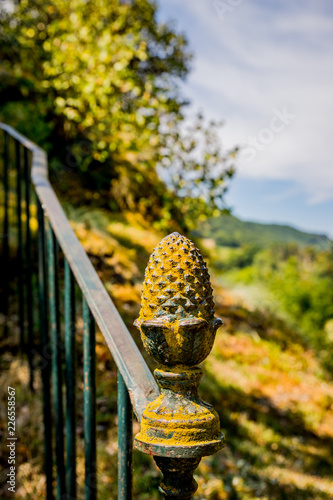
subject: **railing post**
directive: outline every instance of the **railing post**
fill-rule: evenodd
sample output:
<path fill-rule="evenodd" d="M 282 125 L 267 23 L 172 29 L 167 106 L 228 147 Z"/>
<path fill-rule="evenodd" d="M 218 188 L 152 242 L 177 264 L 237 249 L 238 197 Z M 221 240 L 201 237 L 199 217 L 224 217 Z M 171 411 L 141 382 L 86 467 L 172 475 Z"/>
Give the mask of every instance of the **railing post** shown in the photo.
<path fill-rule="evenodd" d="M 85 459 L 85 500 L 95 500 L 97 496 L 96 456 L 96 374 L 95 333 L 95 325 L 94 320 L 85 297 L 83 297 L 82 307 L 84 331 L 83 332 L 83 370 L 84 392 L 84 437 Z"/>
<path fill-rule="evenodd" d="M 64 439 L 63 416 L 62 370 L 62 363 L 61 354 L 63 350 L 61 338 L 60 326 L 59 307 L 58 267 L 58 244 L 49 220 L 46 226 L 48 257 L 47 261 L 48 265 L 49 310 L 49 315 L 50 335 L 52 354 L 52 376 L 53 396 L 54 410 L 55 432 L 55 451 L 57 470 L 57 500 L 62 500 L 66 494 L 65 479 L 64 454 Z"/>
<path fill-rule="evenodd" d="M 190 500 L 197 489 L 193 474 L 202 457 L 216 452 L 224 446 L 224 437 L 220 430 L 219 417 L 210 404 L 204 402 L 198 397 L 197 389 L 204 371 L 196 366 L 207 357 L 212 348 L 216 332 L 222 321 L 214 317 L 214 305 L 210 280 L 206 265 L 199 251 L 189 239 L 177 233 L 173 233 L 161 241 L 152 254 L 147 266 L 144 281 L 140 315 L 134 324 L 139 328 L 144 346 L 150 356 L 163 367 L 153 372 L 161 390 L 160 396 L 146 407 L 142 417 L 140 433 L 135 437 L 135 447 L 143 452 L 152 455 L 164 476 L 160 489 L 166 499 L 181 500 Z"/>
<path fill-rule="evenodd" d="M 132 405 L 129 396 L 128 391 L 121 373 L 118 370 L 118 388 L 117 392 L 118 408 L 118 500 L 132 500 L 132 449 L 133 445 L 132 422 Z"/>
<path fill-rule="evenodd" d="M 34 381 L 33 364 L 33 303 L 32 269 L 31 242 L 30 217 L 30 199 L 31 181 L 29 163 L 29 152 L 27 148 L 24 148 L 23 158 L 24 160 L 25 195 L 26 223 L 25 259 L 26 268 L 25 269 L 26 290 L 27 308 L 27 348 L 30 377 L 30 390 L 34 389 L 33 385 Z"/>
<path fill-rule="evenodd" d="M 8 327 L 7 320 L 9 305 L 9 265 L 10 261 L 9 246 L 9 171 L 10 167 L 9 160 L 9 135 L 5 130 L 4 135 L 4 150 L 3 154 L 4 170 L 3 184 L 4 190 L 4 215 L 2 237 L 2 267 L 1 271 L 3 286 L 3 291 L 0 303 L 1 311 L 4 315 L 5 319 L 3 333 L 3 338 L 6 338 L 8 334 Z"/>
<path fill-rule="evenodd" d="M 46 249 L 45 226 L 45 218 L 43 209 L 37 197 L 36 196 L 38 211 L 38 280 L 40 335 L 41 350 L 43 358 L 41 365 L 42 388 L 43 394 L 43 412 L 44 434 L 44 468 L 46 476 L 46 496 L 47 500 L 53 500 L 53 464 L 52 441 L 52 422 L 51 399 L 51 369 L 50 354 L 46 352 L 50 346 L 50 342 L 48 329 L 47 308 L 47 266 Z"/>
<path fill-rule="evenodd" d="M 18 250 L 18 267 L 17 271 L 18 277 L 19 320 L 20 338 L 20 349 L 22 353 L 25 351 L 24 319 L 24 287 L 23 264 L 23 251 L 22 228 L 22 177 L 21 154 L 21 146 L 19 141 L 15 141 L 16 176 L 17 204 L 17 226 L 18 232 L 17 236 Z"/>
<path fill-rule="evenodd" d="M 65 257 L 64 269 L 65 305 L 64 309 L 65 325 L 65 360 L 66 396 L 66 482 L 68 498 L 75 500 L 76 496 L 76 429 L 75 425 L 76 411 L 76 373 L 75 344 L 75 282 L 74 277 L 67 259 Z"/>

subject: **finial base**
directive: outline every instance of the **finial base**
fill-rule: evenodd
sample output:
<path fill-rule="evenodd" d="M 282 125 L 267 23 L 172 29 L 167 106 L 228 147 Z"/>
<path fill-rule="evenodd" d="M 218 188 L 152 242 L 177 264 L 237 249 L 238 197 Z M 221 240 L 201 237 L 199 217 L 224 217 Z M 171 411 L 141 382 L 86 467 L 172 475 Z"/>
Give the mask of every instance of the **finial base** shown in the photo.
<path fill-rule="evenodd" d="M 155 462 L 163 474 L 163 479 L 159 488 L 160 492 L 164 494 L 166 500 L 191 500 L 198 487 L 196 482 L 193 477 L 194 470 L 196 469 L 200 462 L 201 458 L 190 458 L 176 459 L 164 457 L 154 457 Z"/>
<path fill-rule="evenodd" d="M 219 417 L 209 404 L 202 401 L 198 396 L 197 389 L 203 373 L 201 369 L 197 367 L 189 369 L 182 367 L 165 370 L 156 369 L 154 374 L 161 389 L 161 395 L 146 407 L 142 417 L 140 433 L 135 437 L 135 447 L 145 453 L 157 456 L 190 458 L 191 457 L 200 457 L 212 454 L 220 450 L 224 445 L 224 437 L 220 430 Z"/>
<path fill-rule="evenodd" d="M 157 369 L 154 373 L 161 390 L 160 396 L 146 407 L 142 416 L 140 433 L 134 439 L 134 446 L 144 453 L 152 455 L 164 476 L 160 489 L 167 500 L 190 500 L 197 488 L 192 475 L 202 456 L 214 454 L 224 446 L 224 437 L 220 430 L 219 417 L 212 407 L 199 398 L 197 390 L 203 372 L 197 366 L 207 357 L 213 346 L 216 332 L 223 321 L 214 317 L 214 307 L 213 292 L 207 267 L 200 252 L 188 238 L 177 233 L 173 233 L 162 240 L 152 253 L 146 269 L 141 305 L 140 316 L 134 323 L 138 327 L 146 351 L 164 369 Z"/>

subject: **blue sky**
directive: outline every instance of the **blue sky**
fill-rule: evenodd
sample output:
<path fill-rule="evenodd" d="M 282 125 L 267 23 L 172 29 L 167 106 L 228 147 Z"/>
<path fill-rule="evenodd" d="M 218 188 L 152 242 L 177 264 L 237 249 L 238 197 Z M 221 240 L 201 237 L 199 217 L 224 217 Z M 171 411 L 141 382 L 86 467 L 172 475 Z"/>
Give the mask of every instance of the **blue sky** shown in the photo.
<path fill-rule="evenodd" d="M 310 231 L 324 233 L 333 236 L 333 2 L 329 0 L 300 0 L 293 2 L 282 0 L 271 2 L 260 0 L 158 0 L 160 20 L 174 20 L 178 30 L 185 32 L 195 56 L 192 72 L 183 89 L 184 93 L 192 102 L 193 113 L 200 108 L 208 118 L 223 120 L 225 124 L 221 132 L 221 140 L 226 150 L 241 144 L 242 150 L 237 165 L 237 175 L 231 184 L 227 200 L 235 214 L 244 219 L 266 222 L 286 223 Z"/>

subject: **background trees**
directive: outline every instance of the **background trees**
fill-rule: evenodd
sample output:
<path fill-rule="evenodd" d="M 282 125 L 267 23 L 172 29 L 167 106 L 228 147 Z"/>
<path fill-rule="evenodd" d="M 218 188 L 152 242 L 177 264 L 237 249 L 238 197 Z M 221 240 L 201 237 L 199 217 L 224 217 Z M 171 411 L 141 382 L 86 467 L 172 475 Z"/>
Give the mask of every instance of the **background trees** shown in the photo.
<path fill-rule="evenodd" d="M 61 177 L 58 188 L 69 193 L 73 202 L 86 202 L 89 197 L 115 211 L 136 211 L 142 213 L 150 222 L 169 229 L 180 225 L 185 230 L 191 227 L 199 217 L 209 215 L 224 208 L 223 196 L 227 185 L 226 181 L 233 175 L 232 157 L 236 151 L 226 154 L 222 153 L 217 133 L 218 125 L 206 124 L 201 115 L 188 131 L 185 116 L 186 103 L 179 89 L 179 83 L 188 74 L 192 57 L 184 36 L 169 25 L 159 23 L 156 18 L 156 5 L 148 0 L 141 0 L 120 4 L 117 0 L 75 1 L 69 2 L 62 0 L 23 0 L 13 13 L 2 13 L 1 43 L 2 72 L 0 87 L 0 115 L 2 120 L 13 125 L 48 151 L 53 172 L 61 173 L 65 169 L 72 173 Z"/>

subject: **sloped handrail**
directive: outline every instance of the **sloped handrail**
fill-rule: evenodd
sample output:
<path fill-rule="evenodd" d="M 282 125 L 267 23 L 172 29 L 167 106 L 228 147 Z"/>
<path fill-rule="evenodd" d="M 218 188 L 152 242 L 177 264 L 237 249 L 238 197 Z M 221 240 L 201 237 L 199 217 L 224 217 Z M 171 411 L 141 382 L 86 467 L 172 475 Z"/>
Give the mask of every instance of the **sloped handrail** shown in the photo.
<path fill-rule="evenodd" d="M 94 318 L 107 344 L 127 387 L 135 414 L 140 422 L 142 414 L 148 403 L 158 397 L 159 390 L 154 378 L 115 306 L 112 301 L 72 228 L 64 212 L 48 178 L 48 165 L 46 152 L 31 141 L 6 124 L 0 122 L 0 128 L 8 133 L 32 153 L 31 179 L 42 207 L 49 220 L 53 230 L 83 294 Z"/>

